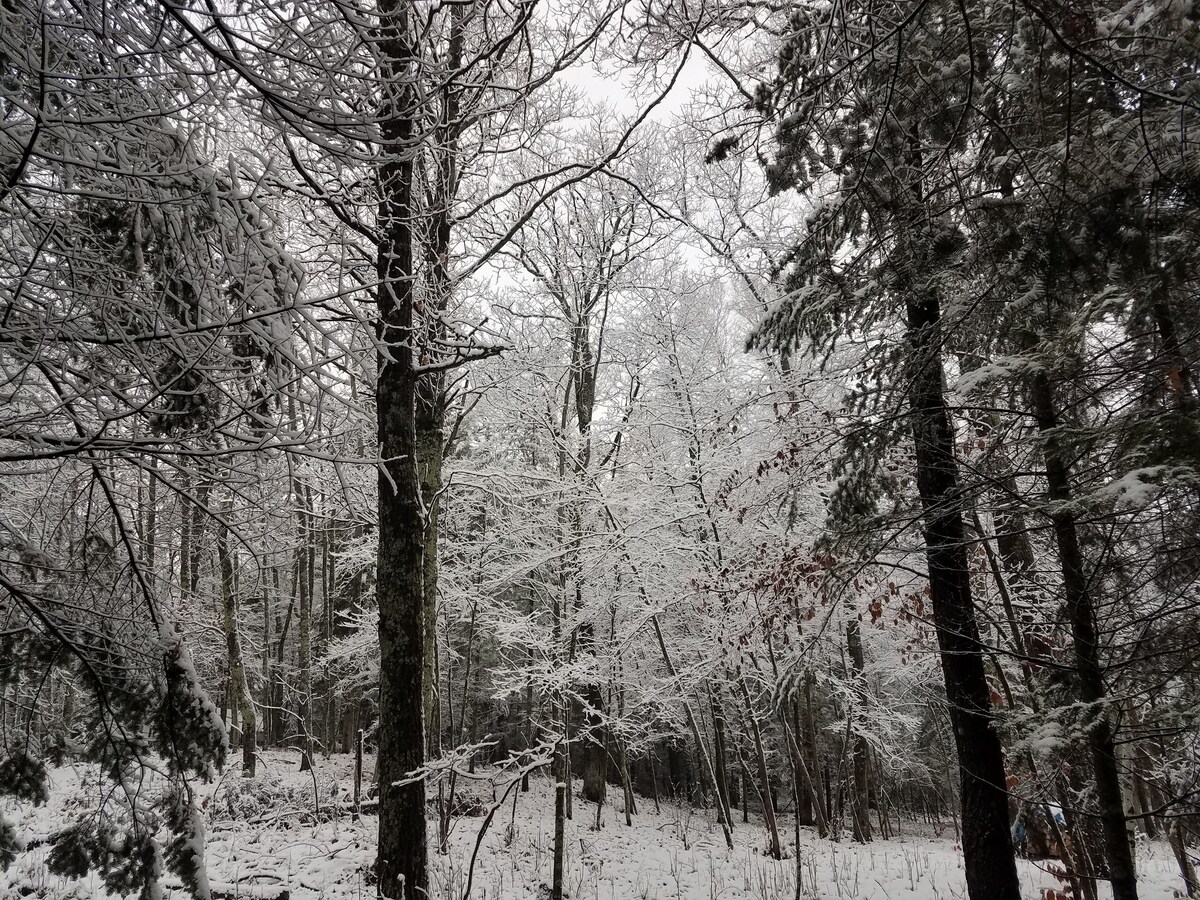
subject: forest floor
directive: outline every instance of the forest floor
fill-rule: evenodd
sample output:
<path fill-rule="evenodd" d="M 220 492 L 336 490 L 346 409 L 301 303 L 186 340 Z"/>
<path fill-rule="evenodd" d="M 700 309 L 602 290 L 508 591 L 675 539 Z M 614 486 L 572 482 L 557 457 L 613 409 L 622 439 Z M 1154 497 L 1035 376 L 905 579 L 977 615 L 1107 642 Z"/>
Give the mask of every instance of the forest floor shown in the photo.
<path fill-rule="evenodd" d="M 315 772 L 300 773 L 296 752 L 267 751 L 255 780 L 241 779 L 236 764 L 216 783 L 202 786 L 208 829 L 207 862 L 211 886 L 228 897 L 277 897 L 284 888 L 293 900 L 375 897 L 369 871 L 374 856 L 375 816 L 367 814 L 356 820 L 349 809 L 354 759 L 346 754 L 317 759 Z M 595 830 L 596 805 L 575 798 L 574 821 L 568 823 L 567 892 L 575 900 L 791 900 L 796 874 L 794 830 L 789 816 L 781 819 L 785 860 L 775 861 L 766 856 L 767 837 L 762 824 L 737 822 L 731 851 L 710 814 L 663 802 L 656 813 L 653 799 L 638 797 L 632 828 L 625 825 L 621 791 L 609 791 L 614 803 L 602 809 L 600 830 Z M 805 896 L 827 900 L 940 900 L 966 897 L 960 851 L 949 826 L 937 837 L 928 825 L 905 821 L 900 836 L 863 845 L 822 840 L 810 829 L 801 829 L 800 866 Z M 553 843 L 553 790 L 547 778 L 533 777 L 529 793 L 514 792 L 492 820 L 475 863 L 471 896 L 477 900 L 540 900 L 548 895 Z M 46 837 L 89 806 L 99 788 L 88 780 L 85 766 L 53 769 L 51 801 L 36 808 L 7 799 L 2 808 L 7 821 L 14 823 L 29 847 L 0 877 L 0 896 L 82 900 L 107 896 L 98 874 L 79 881 L 63 879 L 46 872 Z M 484 818 L 482 814 L 456 818 L 446 854 L 431 853 L 431 895 L 438 900 L 462 900 L 471 859 Z M 1138 858 L 1141 900 L 1172 900 L 1182 883 L 1166 843 L 1141 842 Z M 1065 886 L 1042 863 L 1020 860 L 1024 897 L 1034 900 Z M 479 800 L 482 813 L 492 806 L 492 785 L 486 780 L 460 783 L 460 793 Z M 168 875 L 164 898 L 187 896 Z M 314 787 L 322 813 L 314 816 Z M 431 818 L 430 838 L 433 842 L 438 823 Z"/>

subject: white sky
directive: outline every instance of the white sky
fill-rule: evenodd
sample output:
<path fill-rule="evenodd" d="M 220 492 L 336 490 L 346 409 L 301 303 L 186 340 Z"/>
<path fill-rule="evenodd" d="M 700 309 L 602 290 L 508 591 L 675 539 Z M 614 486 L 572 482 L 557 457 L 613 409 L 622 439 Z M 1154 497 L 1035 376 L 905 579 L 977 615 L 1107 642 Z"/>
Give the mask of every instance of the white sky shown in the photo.
<path fill-rule="evenodd" d="M 665 70 L 653 86 L 635 85 L 633 76 L 624 72 L 617 74 L 601 73 L 588 61 L 581 61 L 559 75 L 562 82 L 580 89 L 588 100 L 606 105 L 622 113 L 633 114 L 658 95 L 677 63 L 676 58 L 670 70 Z M 713 75 L 712 68 L 699 54 L 692 53 L 671 92 L 650 115 L 652 121 L 667 121 L 687 104 L 697 89 Z"/>

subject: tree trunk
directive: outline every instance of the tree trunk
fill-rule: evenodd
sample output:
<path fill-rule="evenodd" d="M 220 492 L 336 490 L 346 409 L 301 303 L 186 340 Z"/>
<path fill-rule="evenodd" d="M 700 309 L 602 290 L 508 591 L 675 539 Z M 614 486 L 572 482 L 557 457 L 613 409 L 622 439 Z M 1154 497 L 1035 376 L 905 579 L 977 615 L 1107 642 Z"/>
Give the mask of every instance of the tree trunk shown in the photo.
<path fill-rule="evenodd" d="M 191 480 L 189 471 L 185 469 L 179 473 L 179 484 L 177 491 L 180 524 L 179 539 L 179 586 L 181 598 L 186 601 L 190 584 L 189 564 L 191 560 L 191 526 L 190 503 L 189 497 Z"/>
<path fill-rule="evenodd" d="M 555 808 L 553 862 L 551 900 L 563 900 L 564 894 L 566 796 L 567 787 L 565 777 L 567 751 L 561 740 L 555 750 Z"/>
<path fill-rule="evenodd" d="M 1135 747 L 1135 771 L 1133 781 L 1137 793 L 1142 815 L 1142 820 L 1147 836 L 1154 840 L 1159 838 L 1159 830 L 1154 816 L 1148 813 L 1157 805 L 1153 802 L 1151 790 L 1153 786 L 1149 780 L 1152 762 L 1149 752 L 1143 743 Z"/>
<path fill-rule="evenodd" d="M 271 570 L 271 591 L 264 589 L 263 602 L 263 632 L 262 665 L 263 688 L 268 706 L 265 727 L 265 741 L 268 746 L 273 746 L 278 742 L 282 728 L 282 712 L 276 689 L 275 668 L 271 652 L 272 631 L 270 618 L 271 608 L 270 598 L 279 596 L 281 579 L 278 565 L 272 565 Z M 277 627 L 280 619 L 277 613 L 275 621 Z"/>
<path fill-rule="evenodd" d="M 869 746 L 865 737 L 856 730 L 853 736 L 853 762 L 854 796 L 851 806 L 853 839 L 857 842 L 864 843 L 871 841 L 871 829 L 869 815 Z M 860 623 L 857 618 L 852 618 L 847 626 L 847 648 L 851 663 L 855 689 L 860 705 L 864 703 L 867 695 L 864 679 L 864 657 L 861 639 Z"/>
<path fill-rule="evenodd" d="M 801 824 L 799 812 L 803 788 L 801 783 L 799 770 L 794 767 L 793 774 L 793 800 L 796 812 L 793 818 L 795 850 L 793 855 L 795 875 L 794 900 L 800 900 L 804 897 L 803 884 L 803 858 L 801 852 Z"/>
<path fill-rule="evenodd" d="M 821 771 L 820 752 L 816 722 L 816 713 L 812 697 L 812 687 L 814 679 L 811 669 L 806 669 L 804 681 L 805 701 L 804 743 L 808 756 L 807 776 L 819 837 L 826 838 L 830 833 L 830 826 L 827 808 L 822 802 L 818 779 Z"/>
<path fill-rule="evenodd" d="M 923 528 L 934 620 L 961 775 L 962 840 L 967 888 L 971 900 L 1019 900 L 1020 888 L 1010 835 L 1004 760 L 999 736 L 994 729 L 990 698 L 970 586 L 963 504 L 954 452 L 954 435 L 944 397 L 941 351 L 940 307 L 936 293 L 911 285 L 907 301 L 907 327 L 914 358 L 909 377 L 910 405 L 919 491 L 923 510 Z"/>
<path fill-rule="evenodd" d="M 297 481 L 293 482 L 295 486 L 294 496 L 298 505 L 298 526 L 297 568 L 298 632 L 297 663 L 299 677 L 297 718 L 301 733 L 301 772 L 311 768 L 312 749 L 310 724 L 311 714 L 311 661 L 312 655 L 311 634 L 313 597 L 312 559 L 308 547 L 311 535 L 307 526 L 309 519 L 306 509 L 306 492 Z"/>
<path fill-rule="evenodd" d="M 605 746 L 608 739 L 600 717 L 600 712 L 603 708 L 603 695 L 599 684 L 592 681 L 583 686 L 583 709 L 582 772 L 582 795 L 588 801 L 600 804 L 604 801 L 606 786 L 606 753 Z"/>
<path fill-rule="evenodd" d="M 422 620 L 424 648 L 424 690 L 423 705 L 428 720 L 426 731 L 426 754 L 431 759 L 441 755 L 440 701 L 438 689 L 437 656 L 437 608 L 439 569 L 438 550 L 440 493 L 442 489 L 443 415 L 440 398 L 418 403 L 417 430 L 417 461 L 422 497 L 427 499 L 427 518 L 424 539 L 423 593 L 424 603 Z M 441 379 L 437 383 L 423 384 L 417 395 L 431 390 L 441 395 Z"/>
<path fill-rule="evenodd" d="M 556 685 L 552 695 L 552 711 L 555 727 L 562 730 L 554 744 L 552 768 L 555 786 L 553 862 L 551 900 L 563 900 L 564 893 L 565 843 L 566 820 L 568 816 L 570 765 L 567 722 L 568 711 L 562 688 Z M 559 665 L 563 662 L 563 594 L 561 590 L 553 593 L 551 603 L 552 625 L 552 649 L 555 663 Z M 562 476 L 563 463 L 560 455 L 559 468 Z"/>
<path fill-rule="evenodd" d="M 1169 842 L 1180 869 L 1180 872 L 1185 884 L 1185 890 L 1188 897 L 1196 897 L 1200 892 L 1200 884 L 1197 880 L 1196 870 L 1186 846 L 1183 822 L 1177 818 L 1169 822 L 1168 829 Z"/>
<path fill-rule="evenodd" d="M 713 722 L 713 736 L 714 752 L 713 756 L 715 780 L 719 814 L 732 825 L 731 807 L 727 776 L 727 758 L 725 718 L 722 705 L 710 688 L 709 694 L 710 706 Z"/>
<path fill-rule="evenodd" d="M 322 596 L 322 613 L 320 635 L 320 645 L 326 653 L 335 634 L 334 612 L 336 573 L 330 546 L 330 532 L 326 527 L 322 532 L 321 548 Z M 337 701 L 328 662 L 325 663 L 320 680 L 320 692 L 324 699 L 324 719 L 323 728 L 324 754 L 327 759 L 337 749 L 338 737 L 338 726 Z M 325 506 L 323 493 L 321 507 Z M 344 749 L 349 752 L 349 744 Z"/>
<path fill-rule="evenodd" d="M 151 457 L 148 463 L 149 472 L 148 497 L 145 514 L 144 538 L 144 562 L 149 573 L 153 577 L 156 564 L 158 488 L 158 465 L 156 457 Z"/>
<path fill-rule="evenodd" d="M 1106 705 L 1106 690 L 1101 666 L 1097 620 L 1079 541 L 1075 516 L 1069 505 L 1072 498 L 1068 470 L 1057 441 L 1058 421 L 1049 377 L 1043 372 L 1034 376 L 1032 388 L 1036 419 L 1043 439 L 1050 510 L 1062 572 L 1063 589 L 1072 634 L 1078 699 L 1083 705 L 1082 736 L 1091 758 L 1109 873 L 1114 900 L 1137 900 L 1136 876 L 1126 819 L 1112 724 Z"/>
<path fill-rule="evenodd" d="M 579 448 L 573 463 L 574 480 L 581 489 L 589 477 L 591 453 L 591 427 L 594 411 L 596 388 L 596 363 L 590 341 L 590 325 L 587 312 L 579 310 L 572 326 L 572 377 Z M 589 801 L 599 803 L 603 801 L 606 757 L 604 746 L 607 739 L 603 727 L 603 695 L 600 683 L 592 681 L 578 687 L 583 702 L 582 778 L 583 797 Z M 582 507 L 573 503 L 569 515 L 570 539 L 570 566 L 574 589 L 573 613 L 578 614 L 583 605 L 583 572 L 580 560 L 583 526 Z M 596 655 L 594 626 L 588 621 L 577 625 L 576 636 L 579 653 L 589 657 Z"/>
<path fill-rule="evenodd" d="M 755 749 L 755 755 L 762 787 L 761 795 L 770 844 L 769 848 L 772 858 L 777 860 L 782 858 L 782 854 L 769 776 L 762 739 L 761 732 L 744 678 L 739 673 L 736 678 L 745 706 L 745 712 L 750 727 Z"/>
<path fill-rule="evenodd" d="M 255 777 L 256 761 L 256 718 L 253 702 L 249 695 L 240 640 L 236 593 L 234 589 L 234 570 L 233 559 L 228 544 L 226 525 L 223 521 L 217 529 L 217 549 L 221 580 L 227 655 L 227 665 L 229 688 L 229 706 L 239 712 L 241 723 L 241 745 L 243 760 L 243 776 L 249 778 Z"/>
<path fill-rule="evenodd" d="M 444 373 L 436 371 L 424 374 L 418 382 L 415 412 L 418 474 L 427 512 L 424 555 L 424 593 L 425 689 L 424 704 L 427 720 L 427 753 L 431 758 L 441 754 L 441 725 L 437 665 L 437 621 L 439 565 L 439 524 L 445 445 L 446 390 Z M 443 314 L 448 308 L 453 290 L 449 261 L 451 249 L 454 202 L 458 189 L 459 134 L 461 129 L 459 93 L 461 88 L 453 77 L 463 68 L 463 18 L 466 7 L 460 4 L 452 7 L 446 66 L 451 75 L 442 86 L 442 120 L 438 126 L 436 179 L 427 246 L 431 303 L 427 303 L 424 327 L 426 346 L 434 346 L 445 333 Z"/>
<path fill-rule="evenodd" d="M 377 597 L 380 660 L 378 747 L 379 817 L 377 869 L 380 895 L 393 900 L 421 900 L 428 890 L 424 780 L 401 782 L 425 762 L 422 709 L 426 660 L 424 649 L 424 556 L 425 520 L 416 463 L 416 356 L 414 352 L 413 173 L 414 96 L 411 81 L 416 63 L 410 44 L 408 0 L 378 0 L 379 83 L 384 95 L 380 112 L 381 161 L 378 167 L 380 241 L 377 256 L 379 366 L 376 393 L 379 444 Z"/>
<path fill-rule="evenodd" d="M 362 790 L 363 760 L 363 749 L 364 735 L 362 730 L 358 728 L 355 741 L 355 758 L 353 782 L 353 801 L 356 818 L 359 814 L 360 809 Z"/>
<path fill-rule="evenodd" d="M 638 812 L 629 769 L 628 754 L 625 747 L 624 742 L 619 742 L 617 746 L 619 757 L 619 766 L 624 798 L 626 826 L 632 826 L 632 816 Z"/>
<path fill-rule="evenodd" d="M 738 748 L 740 789 L 742 801 L 742 820 L 743 824 L 748 824 L 749 812 L 748 806 L 749 786 L 750 781 L 740 749 Z"/>
<path fill-rule="evenodd" d="M 779 711 L 780 725 L 787 742 L 794 783 L 794 815 L 797 826 L 813 824 L 812 813 L 811 780 L 808 772 L 807 761 L 801 743 L 801 719 L 798 703 L 793 701 L 780 706 Z"/>
<path fill-rule="evenodd" d="M 715 787 L 716 779 L 711 760 L 707 752 L 699 727 L 698 723 L 690 702 L 685 699 L 683 702 L 688 723 L 694 739 L 702 756 L 706 773 Z M 667 648 L 657 616 L 652 614 L 651 622 L 666 668 L 673 679 L 678 676 Z M 728 849 L 733 849 L 732 823 L 725 821 L 720 823 L 723 829 Z M 644 589 L 639 583 L 639 591 L 644 598 Z"/>

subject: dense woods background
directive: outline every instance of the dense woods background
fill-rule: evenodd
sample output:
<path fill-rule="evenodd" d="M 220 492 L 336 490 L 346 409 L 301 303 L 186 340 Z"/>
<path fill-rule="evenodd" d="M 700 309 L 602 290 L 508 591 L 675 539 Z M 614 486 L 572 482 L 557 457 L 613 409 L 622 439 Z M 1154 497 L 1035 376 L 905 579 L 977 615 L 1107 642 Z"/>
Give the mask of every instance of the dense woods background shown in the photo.
<path fill-rule="evenodd" d="M 1039 821 L 1059 848 L 1075 897 L 1137 897 L 1133 840 L 1168 839 L 1189 897 L 1199 889 L 1188 847 L 1196 842 L 1200 410 L 1196 378 L 1200 244 L 1200 20 L 1190 1 L 876 0 L 830 3 L 520 0 L 87 3 L 0 1 L 0 732 L 0 789 L 25 800 L 46 799 L 46 767 L 70 759 L 100 763 L 105 787 L 52 838 L 51 868 L 69 874 L 98 869 L 113 892 L 149 891 L 167 867 L 203 898 L 203 824 L 193 780 L 236 759 L 252 778 L 258 747 L 294 746 L 302 756 L 378 750 L 379 841 L 378 886 L 386 897 L 416 896 L 464 803 L 462 775 L 497 766 L 513 791 L 544 770 L 557 784 L 554 899 L 562 897 L 563 819 L 593 816 L 616 793 L 627 814 L 667 796 L 708 811 L 731 844 L 749 815 L 766 821 L 771 856 L 784 853 L 783 810 L 827 836 L 888 837 L 902 816 L 947 821 L 961 839 L 971 900 L 1018 897 L 1011 823 Z M 139 788 L 153 770 L 173 786 L 154 800 Z M 0 858 L 13 859 L 19 838 L 5 825 Z"/>

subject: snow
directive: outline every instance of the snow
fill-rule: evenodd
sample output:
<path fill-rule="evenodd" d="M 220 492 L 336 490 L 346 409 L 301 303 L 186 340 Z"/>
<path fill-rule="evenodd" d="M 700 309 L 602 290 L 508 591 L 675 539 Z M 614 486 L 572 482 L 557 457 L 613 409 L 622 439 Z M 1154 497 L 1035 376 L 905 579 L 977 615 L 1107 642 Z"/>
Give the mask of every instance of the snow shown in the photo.
<path fill-rule="evenodd" d="M 313 819 L 313 775 L 298 772 L 298 754 L 284 750 L 263 753 L 259 778 L 245 783 L 234 766 L 220 781 L 198 787 L 206 817 L 208 875 L 213 889 L 231 897 L 272 897 L 285 888 L 295 900 L 373 897 L 376 890 L 369 876 L 377 821 L 369 814 L 356 821 L 349 810 L 353 761 L 347 754 L 316 760 L 316 787 L 326 819 Z M 652 799 L 639 797 L 633 827 L 625 826 L 620 791 L 609 791 L 615 805 L 604 807 L 599 831 L 594 829 L 595 805 L 575 797 L 575 820 L 568 823 L 566 876 L 568 896 L 582 900 L 782 900 L 795 896 L 795 847 L 790 817 L 780 817 L 786 858 L 778 862 L 766 856 L 767 837 L 760 823 L 742 824 L 736 812 L 735 848 L 729 851 L 710 813 L 663 802 L 657 814 Z M 944 900 L 965 897 L 961 853 L 948 823 L 940 836 L 928 826 L 904 821 L 900 838 L 861 845 L 819 839 L 811 829 L 802 829 L 800 853 L 804 896 L 824 900 Z M 539 900 L 547 894 L 553 857 L 553 782 L 534 777 L 529 792 L 503 804 L 484 839 L 474 872 L 472 897 L 482 900 Z M 52 770 L 50 803 L 36 808 L 8 799 L 4 811 L 30 846 L 0 878 L 0 898 L 30 896 L 57 900 L 107 897 L 97 875 L 73 882 L 47 873 L 44 837 L 73 818 L 89 788 L 80 782 L 85 769 L 68 766 Z M 431 896 L 445 900 L 462 898 L 482 816 L 456 819 L 446 855 L 431 851 Z M 1172 900 L 1181 884 L 1168 846 L 1139 840 L 1139 892 L 1143 900 Z M 1040 900 L 1047 889 L 1064 890 L 1045 863 L 1018 860 L 1025 898 Z M 487 782 L 474 781 L 466 789 L 489 805 L 492 792 Z M 188 895 L 168 877 L 163 896 L 180 900 Z M 430 841 L 436 843 L 436 822 L 431 804 Z M 1101 885 L 1101 900 L 1112 895 Z"/>
<path fill-rule="evenodd" d="M 1097 499 L 1112 502 L 1119 507 L 1138 509 L 1148 506 L 1161 490 L 1161 486 L 1155 482 L 1162 479 L 1169 470 L 1167 466 L 1152 466 L 1133 470 L 1112 481 L 1096 492 Z"/>

